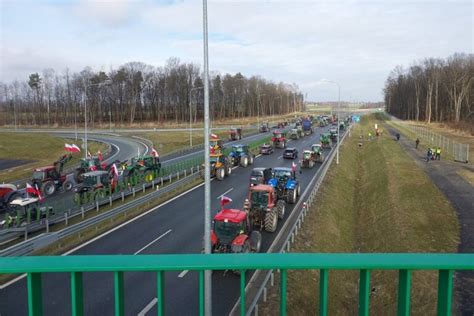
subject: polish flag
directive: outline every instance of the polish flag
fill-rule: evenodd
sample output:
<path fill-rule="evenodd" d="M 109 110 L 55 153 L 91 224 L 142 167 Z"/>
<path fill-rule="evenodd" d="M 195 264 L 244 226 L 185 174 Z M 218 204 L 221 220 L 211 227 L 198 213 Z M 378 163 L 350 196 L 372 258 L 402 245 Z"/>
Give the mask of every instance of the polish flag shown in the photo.
<path fill-rule="evenodd" d="M 112 172 L 114 176 L 115 177 L 113 178 L 118 177 L 119 173 L 118 174 L 118 169 L 115 163 L 114 163 L 111 168 Z"/>
<path fill-rule="evenodd" d="M 229 203 L 232 202 L 232 199 L 226 196 L 221 196 L 221 200 L 220 201 L 221 207 L 225 207 L 223 206 Z"/>
<path fill-rule="evenodd" d="M 27 194 L 32 194 L 38 196 L 39 199 L 42 200 L 43 200 L 40 190 L 39 190 L 37 185 L 35 185 L 35 187 L 32 186 L 28 183 L 27 182 L 26 189 Z"/>
<path fill-rule="evenodd" d="M 103 156 L 100 150 L 97 152 L 97 154 L 99 161 L 102 161 L 103 160 Z"/>
<path fill-rule="evenodd" d="M 292 171 L 295 172 L 296 172 L 297 165 L 293 162 L 292 163 Z"/>
<path fill-rule="evenodd" d="M 65 143 L 64 149 L 69 152 L 71 152 L 72 146 L 69 144 Z"/>
<path fill-rule="evenodd" d="M 215 134 L 212 134 L 210 135 L 212 139 L 216 139 L 219 137 Z"/>
<path fill-rule="evenodd" d="M 152 156 L 158 158 L 159 158 L 159 154 L 153 146 L 151 153 Z"/>
<path fill-rule="evenodd" d="M 71 152 L 81 152 L 80 148 L 76 145 L 74 144 L 72 144 L 71 147 Z"/>

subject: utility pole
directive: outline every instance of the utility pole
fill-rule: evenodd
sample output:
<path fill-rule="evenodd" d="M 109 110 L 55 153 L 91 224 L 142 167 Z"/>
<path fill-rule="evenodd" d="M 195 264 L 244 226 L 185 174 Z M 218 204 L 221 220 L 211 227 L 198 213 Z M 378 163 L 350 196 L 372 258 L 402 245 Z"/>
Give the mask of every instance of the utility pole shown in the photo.
<path fill-rule="evenodd" d="M 206 255 L 211 255 L 211 242 L 210 238 L 211 226 L 211 208 L 210 197 L 211 193 L 210 180 L 210 158 L 209 141 L 210 131 L 209 108 L 209 81 L 208 48 L 208 29 L 207 6 L 207 0 L 203 0 L 203 51 L 204 59 L 203 63 L 204 67 L 204 116 L 204 175 L 205 179 L 204 208 L 204 251 Z M 212 315 L 212 277 L 211 270 L 205 270 L 204 275 L 204 296 L 205 302 L 204 307 L 205 315 L 210 316 Z"/>

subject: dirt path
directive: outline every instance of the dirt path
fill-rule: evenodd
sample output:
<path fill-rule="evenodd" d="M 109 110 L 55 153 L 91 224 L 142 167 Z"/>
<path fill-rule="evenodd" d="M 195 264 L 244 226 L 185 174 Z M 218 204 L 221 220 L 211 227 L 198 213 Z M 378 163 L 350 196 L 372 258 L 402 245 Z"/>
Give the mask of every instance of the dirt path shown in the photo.
<path fill-rule="evenodd" d="M 465 164 L 442 160 L 438 161 L 426 161 L 426 151 L 419 149 L 415 149 L 415 143 L 402 136 L 399 142 L 400 144 L 423 170 L 427 173 L 434 183 L 446 196 L 455 208 L 457 212 L 460 225 L 460 234 L 461 240 L 458 249 L 458 253 L 474 253 L 474 187 L 457 173 L 463 170 L 474 173 L 474 166 Z M 461 315 L 474 315 L 474 271 L 456 273 L 455 283 L 458 301 L 458 310 Z M 387 125 L 384 127 L 391 135 L 395 136 L 398 131 L 394 128 Z"/>

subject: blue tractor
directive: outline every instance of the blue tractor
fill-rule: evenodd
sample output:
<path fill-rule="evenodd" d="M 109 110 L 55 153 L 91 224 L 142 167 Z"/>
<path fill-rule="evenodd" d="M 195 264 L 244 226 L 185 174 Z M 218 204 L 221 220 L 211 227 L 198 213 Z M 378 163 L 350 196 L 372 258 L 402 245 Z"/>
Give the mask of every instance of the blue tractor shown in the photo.
<path fill-rule="evenodd" d="M 273 169 L 274 173 L 272 178 L 268 181 L 268 184 L 274 187 L 277 193 L 278 199 L 284 199 L 287 203 L 292 204 L 296 203 L 297 199 L 300 195 L 300 186 L 298 181 L 296 178 L 296 173 L 290 168 L 278 167 Z"/>
<path fill-rule="evenodd" d="M 251 153 L 248 145 L 244 145 L 238 144 L 232 146 L 232 149 L 229 155 L 229 162 L 230 160 L 232 166 L 237 166 L 239 165 L 245 168 L 246 167 L 253 164 L 255 156 Z"/>

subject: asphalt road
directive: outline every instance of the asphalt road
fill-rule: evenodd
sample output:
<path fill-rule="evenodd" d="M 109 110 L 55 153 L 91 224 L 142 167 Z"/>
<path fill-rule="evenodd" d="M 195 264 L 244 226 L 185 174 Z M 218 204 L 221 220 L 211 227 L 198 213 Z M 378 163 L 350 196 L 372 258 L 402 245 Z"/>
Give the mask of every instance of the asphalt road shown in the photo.
<path fill-rule="evenodd" d="M 156 254 L 179 253 L 198 253 L 202 250 L 204 196 L 202 185 L 183 195 L 168 201 L 153 211 L 75 251 L 70 255 L 115 254 Z M 277 149 L 272 155 L 259 157 L 251 167 L 234 169 L 232 175 L 223 181 L 212 181 L 211 189 L 213 215 L 219 211 L 219 197 L 223 194 L 232 198 L 233 202 L 227 207 L 234 208 L 241 208 L 248 191 L 248 179 L 252 167 L 291 166 L 292 161 L 281 159 L 282 149 Z M 165 283 L 166 313 L 173 315 L 192 315 L 198 313 L 198 283 L 197 274 L 185 271 L 177 271 L 165 273 Z M 148 315 L 156 314 L 156 305 L 154 299 L 156 292 L 156 278 L 153 273 L 125 273 L 125 315 L 136 315 L 148 308 Z M 89 315 L 112 315 L 114 311 L 113 290 L 113 273 L 86 273 L 84 277 L 84 291 L 85 313 Z M 43 274 L 43 294 L 44 314 L 49 315 L 70 315 L 70 299 L 69 274 Z M 213 274 L 213 315 L 227 315 L 235 303 L 239 295 L 239 277 L 230 273 L 224 276 L 224 271 L 218 271 Z M 26 279 L 21 279 L 2 290 L 0 304 L 0 315 L 27 315 L 26 294 Z M 289 143 L 289 146 L 297 147 L 300 153 L 314 143 L 319 141 L 319 127 L 316 134 Z M 279 221 L 277 233 L 262 233 L 262 252 L 266 251 L 284 223 Z M 310 169 L 303 169 L 303 173 L 298 178 L 303 189 L 320 166 Z M 285 221 L 294 206 L 287 204 Z"/>

